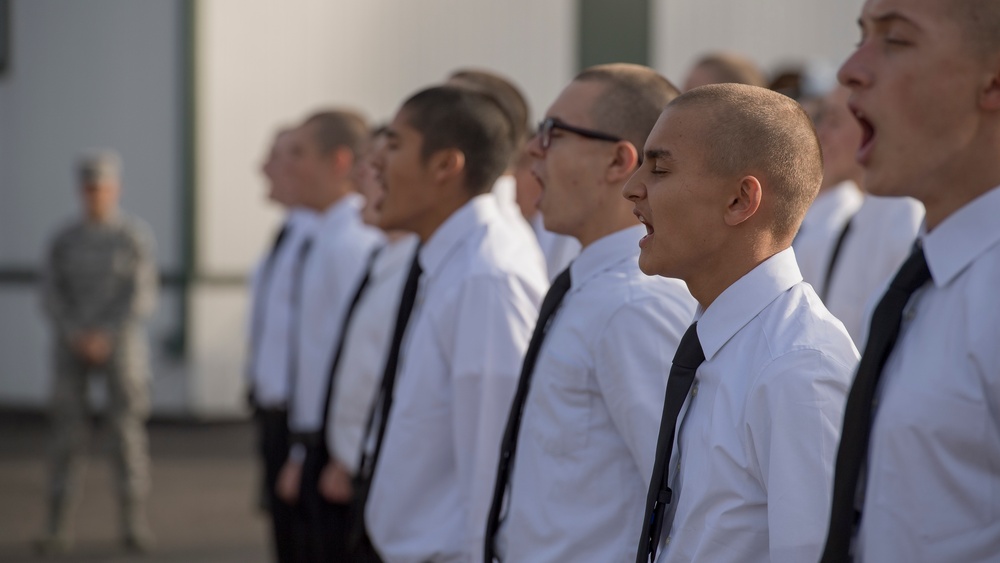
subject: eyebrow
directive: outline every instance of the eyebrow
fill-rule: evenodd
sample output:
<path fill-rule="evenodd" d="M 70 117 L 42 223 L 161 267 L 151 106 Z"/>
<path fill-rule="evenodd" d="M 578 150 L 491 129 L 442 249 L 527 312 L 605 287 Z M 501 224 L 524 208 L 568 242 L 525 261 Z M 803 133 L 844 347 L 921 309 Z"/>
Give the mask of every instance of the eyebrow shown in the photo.
<path fill-rule="evenodd" d="M 885 26 L 892 23 L 903 23 L 908 25 L 917 29 L 921 29 L 919 25 L 911 19 L 900 13 L 895 11 L 891 11 L 886 13 L 872 16 L 869 19 L 877 25 L 881 26 Z M 858 25 L 863 28 L 864 26 L 864 18 L 858 18 Z"/>
<path fill-rule="evenodd" d="M 399 138 L 399 136 L 398 132 L 390 128 L 386 128 L 384 130 L 381 134 L 387 138 L 393 138 L 391 139 Z"/>
<path fill-rule="evenodd" d="M 672 155 L 670 151 L 666 149 L 658 148 L 653 149 L 647 149 L 645 152 L 645 160 L 667 159 L 671 159 Z"/>

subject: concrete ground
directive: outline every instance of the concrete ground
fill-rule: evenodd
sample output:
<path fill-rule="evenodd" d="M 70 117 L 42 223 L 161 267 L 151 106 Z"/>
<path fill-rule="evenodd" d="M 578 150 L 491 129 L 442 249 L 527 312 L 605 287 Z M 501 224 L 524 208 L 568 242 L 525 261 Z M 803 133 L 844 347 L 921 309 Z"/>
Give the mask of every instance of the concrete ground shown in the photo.
<path fill-rule="evenodd" d="M 176 563 L 262 563 L 270 560 L 267 520 L 255 507 L 259 473 L 252 425 L 248 422 L 207 423 L 155 422 L 150 425 L 153 485 L 149 510 L 150 524 L 157 541 L 155 551 L 145 555 L 130 554 L 120 547 L 117 510 L 110 466 L 105 455 L 107 439 L 99 424 L 91 434 L 82 498 L 75 515 L 77 545 L 68 555 L 36 556 L 31 543 L 43 529 L 48 468 L 47 457 L 48 431 L 45 419 L 37 414 L 0 411 L 0 559 L 2 563 L 49 561 L 73 563 L 121 563 L 125 562 Z"/>

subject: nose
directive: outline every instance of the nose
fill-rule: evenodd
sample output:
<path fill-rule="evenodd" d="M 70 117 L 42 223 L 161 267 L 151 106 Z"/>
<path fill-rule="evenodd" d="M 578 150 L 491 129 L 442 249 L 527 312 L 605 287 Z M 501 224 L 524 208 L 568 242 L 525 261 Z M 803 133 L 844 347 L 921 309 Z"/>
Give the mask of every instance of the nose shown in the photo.
<path fill-rule="evenodd" d="M 526 147 L 526 151 L 531 157 L 541 159 L 545 157 L 545 152 L 541 144 L 541 134 L 535 133 L 528 141 Z"/>
<path fill-rule="evenodd" d="M 645 186 L 639 178 L 640 173 L 642 169 L 638 167 L 622 188 L 622 196 L 626 199 L 634 203 L 645 197 Z"/>
<path fill-rule="evenodd" d="M 839 70 L 837 76 L 839 82 L 843 85 L 853 90 L 867 86 L 871 83 L 870 64 L 868 60 L 868 40 L 861 43 L 842 65 Z"/>

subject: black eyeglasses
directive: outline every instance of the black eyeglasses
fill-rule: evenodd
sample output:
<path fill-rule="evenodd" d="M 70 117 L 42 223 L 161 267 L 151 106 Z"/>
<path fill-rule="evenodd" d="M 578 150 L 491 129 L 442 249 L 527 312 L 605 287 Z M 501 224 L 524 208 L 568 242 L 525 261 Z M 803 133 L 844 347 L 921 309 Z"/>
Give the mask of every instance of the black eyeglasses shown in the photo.
<path fill-rule="evenodd" d="M 577 127 L 569 125 L 555 118 L 547 118 L 539 124 L 537 134 L 539 138 L 542 150 L 546 150 L 551 146 L 552 132 L 555 129 L 560 129 L 591 139 L 613 142 L 619 142 L 623 140 L 622 138 L 609 134 L 601 132 Z"/>

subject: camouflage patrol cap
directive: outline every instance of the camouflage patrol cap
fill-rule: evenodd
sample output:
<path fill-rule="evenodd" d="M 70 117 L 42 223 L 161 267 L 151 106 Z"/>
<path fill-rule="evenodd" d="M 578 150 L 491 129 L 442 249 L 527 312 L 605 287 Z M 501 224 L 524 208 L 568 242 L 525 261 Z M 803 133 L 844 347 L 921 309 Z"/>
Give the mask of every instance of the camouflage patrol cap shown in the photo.
<path fill-rule="evenodd" d="M 86 152 L 79 158 L 77 167 L 80 181 L 85 184 L 119 179 L 121 170 L 121 156 L 114 150 L 96 150 Z"/>

